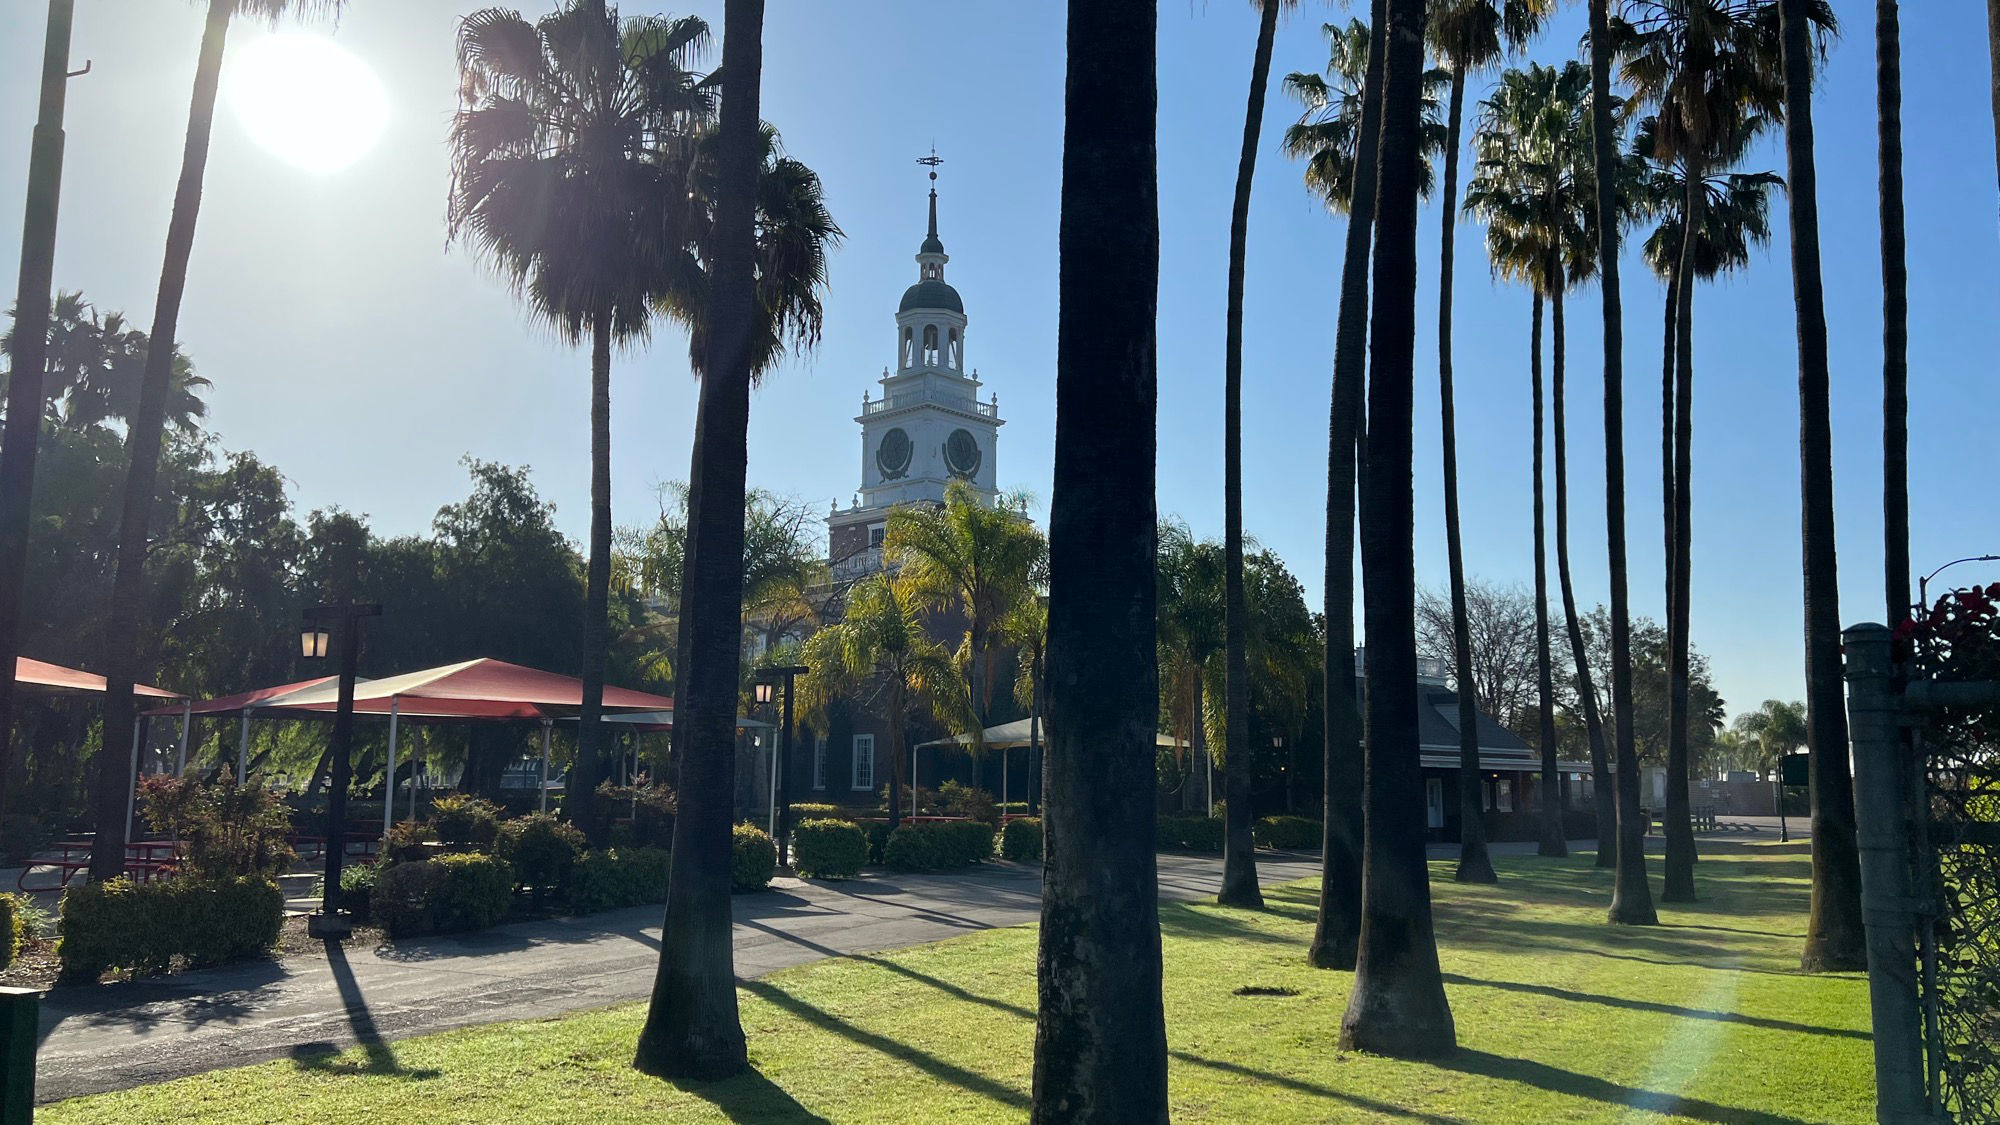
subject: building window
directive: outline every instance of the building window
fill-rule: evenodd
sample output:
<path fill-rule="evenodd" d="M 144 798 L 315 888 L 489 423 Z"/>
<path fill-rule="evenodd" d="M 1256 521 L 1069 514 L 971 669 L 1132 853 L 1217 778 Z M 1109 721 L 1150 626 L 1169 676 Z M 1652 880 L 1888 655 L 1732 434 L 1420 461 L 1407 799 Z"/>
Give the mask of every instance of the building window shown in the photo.
<path fill-rule="evenodd" d="M 961 344 L 957 328 L 951 328 L 948 333 L 947 365 L 954 370 L 962 370 Z"/>
<path fill-rule="evenodd" d="M 1444 800 L 1442 782 L 1441 778 L 1427 778 L 1425 784 L 1425 795 L 1427 826 L 1433 829 L 1443 828 L 1444 824 Z"/>
<path fill-rule="evenodd" d="M 1509 779 L 1496 779 L 1494 783 L 1495 799 L 1495 805 L 1499 812 L 1508 813 L 1513 812 L 1513 782 Z"/>
<path fill-rule="evenodd" d="M 812 776 L 812 788 L 817 791 L 826 789 L 825 778 L 825 772 L 827 741 L 826 736 L 818 735 L 814 741 Z"/>
<path fill-rule="evenodd" d="M 869 544 L 871 548 L 880 548 L 885 544 L 886 524 L 870 525 L 869 532 Z"/>
<path fill-rule="evenodd" d="M 853 752 L 851 789 L 872 792 L 875 787 L 875 736 L 871 734 L 855 734 L 853 738 Z"/>
<path fill-rule="evenodd" d="M 940 339 L 937 325 L 926 325 L 923 330 L 922 343 L 922 364 L 927 367 L 938 367 L 940 356 Z"/>

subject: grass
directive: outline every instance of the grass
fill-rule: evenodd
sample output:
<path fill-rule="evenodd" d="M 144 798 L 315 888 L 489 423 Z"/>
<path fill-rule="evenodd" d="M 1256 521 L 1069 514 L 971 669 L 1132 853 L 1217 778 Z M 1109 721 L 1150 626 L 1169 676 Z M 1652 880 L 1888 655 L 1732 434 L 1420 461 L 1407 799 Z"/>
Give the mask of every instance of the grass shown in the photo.
<path fill-rule="evenodd" d="M 1335 1047 L 1350 976 L 1304 967 L 1316 889 L 1297 884 L 1271 890 L 1260 914 L 1192 904 L 1162 907 L 1172 1096 L 1175 1121 L 1680 1122 L 1775 1125 L 1872 1121 L 1872 1070 L 1864 978 L 1797 974 L 1809 888 L 1804 845 L 1711 844 L 1698 869 L 1704 902 L 1664 909 L 1659 929 L 1612 928 L 1602 922 L 1610 881 L 1589 860 L 1499 859 L 1499 887 L 1456 886 L 1448 863 L 1432 864 L 1440 951 L 1462 1050 L 1445 1063 L 1416 1063 L 1338 1052 Z M 1028 927 L 991 931 L 893 953 L 822 961 L 741 985 L 742 1015 L 756 1072 L 721 1083 L 678 1086 L 647 1079 L 626 1066 L 644 1010 L 636 1004 L 545 1021 L 503 1024 L 229 1070 L 45 1107 L 43 1125 L 201 1121 L 355 1123 L 710 1121 L 1022 1121 L 1029 1106 L 1036 932 Z"/>

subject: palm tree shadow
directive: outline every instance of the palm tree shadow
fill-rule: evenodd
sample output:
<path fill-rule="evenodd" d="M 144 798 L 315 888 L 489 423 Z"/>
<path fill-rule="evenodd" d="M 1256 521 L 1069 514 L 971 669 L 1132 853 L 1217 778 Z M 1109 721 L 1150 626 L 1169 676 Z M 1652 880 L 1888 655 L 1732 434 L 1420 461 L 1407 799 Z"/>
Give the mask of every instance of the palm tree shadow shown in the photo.
<path fill-rule="evenodd" d="M 1559 1000 L 1596 1004 L 1629 1010 L 1662 1014 L 1680 1018 L 1732 1023 L 1778 1031 L 1867 1040 L 1874 1038 L 1869 1032 L 1816 1025 L 1710 1009 L 1704 1009 L 1513 981 L 1479 979 L 1449 972 L 1442 974 L 1446 984 L 1473 986 L 1543 996 Z"/>
<path fill-rule="evenodd" d="M 328 940 L 325 945 L 329 966 L 336 983 L 351 1030 L 364 1055 L 362 1060 L 342 1061 L 338 1046 L 325 1042 L 304 1043 L 293 1047 L 290 1053 L 295 1065 L 301 1070 L 340 1075 L 365 1075 L 394 1076 L 417 1080 L 437 1078 L 442 1072 L 432 1068 L 408 1069 L 401 1065 L 390 1045 L 381 1036 L 365 998 L 338 940 Z"/>
<path fill-rule="evenodd" d="M 730 1121 L 750 1123 L 783 1123 L 787 1125 L 827 1125 L 828 1119 L 805 1108 L 789 1094 L 753 1067 L 729 1079 L 710 1082 L 670 1082 L 674 1087 L 713 1106 Z"/>
<path fill-rule="evenodd" d="M 1686 1118 L 1715 1125 L 1811 1125 L 1804 1120 L 1790 1116 L 1730 1106 L 1627 1085 L 1525 1059 L 1506 1057 L 1463 1047 L 1453 1055 L 1433 1062 L 1437 1068 L 1531 1086 L 1545 1091 L 1590 1099 L 1629 1110 Z"/>

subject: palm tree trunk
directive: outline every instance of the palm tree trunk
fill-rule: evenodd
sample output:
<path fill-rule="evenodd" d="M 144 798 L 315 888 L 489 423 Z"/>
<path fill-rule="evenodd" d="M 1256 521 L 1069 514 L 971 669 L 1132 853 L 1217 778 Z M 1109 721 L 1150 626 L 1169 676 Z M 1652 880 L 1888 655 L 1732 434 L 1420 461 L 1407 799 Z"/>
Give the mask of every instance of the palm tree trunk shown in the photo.
<path fill-rule="evenodd" d="M 1038 944 L 1038 999 L 1031 1120 L 1037 1123 L 1165 1122 L 1168 1114 L 1155 837 L 1156 729 L 1158 704 L 1155 486 L 1159 232 L 1157 168 L 1157 6 L 1155 0 L 1101 0 L 1069 10 L 1061 203 L 1055 460 L 1049 522 L 1049 612 L 1044 889 Z M 1118 285 L 1104 285 L 1105 262 L 1117 263 Z"/>
<path fill-rule="evenodd" d="M 1987 0 L 1989 31 L 1989 52 L 1992 89 L 1991 100 L 1996 142 L 1996 164 L 2000 166 L 2000 0 Z"/>
<path fill-rule="evenodd" d="M 610 642 L 608 599 L 611 543 L 610 470 L 611 316 L 607 307 L 593 313 L 592 333 L 591 434 L 591 516 L 581 668 L 582 691 L 577 752 L 564 793 L 563 813 L 582 830 L 594 846 L 603 847 L 609 834 L 609 818 L 597 798 L 596 787 L 603 771 L 605 733 L 601 719 L 607 652 Z"/>
<path fill-rule="evenodd" d="M 1363 918 L 1356 972 L 1341 1031 L 1340 1048 L 1403 1057 L 1436 1057 L 1456 1050 L 1455 1027 L 1441 978 L 1432 923 L 1423 822 L 1423 784 L 1418 757 L 1414 554 L 1413 405 L 1420 108 L 1424 0 L 1389 0 L 1385 50 L 1377 246 L 1375 264 L 1366 479 L 1361 522 L 1368 657 Z"/>
<path fill-rule="evenodd" d="M 1813 891 L 1803 966 L 1808 971 L 1856 970 L 1865 967 L 1865 938 L 1861 914 L 1858 858 L 1842 672 L 1835 532 L 1827 341 L 1819 244 L 1811 96 L 1812 62 L 1809 29 L 1802 0 L 1780 0 L 1785 74 L 1786 143 L 1795 301 L 1798 324 L 1806 688 L 1812 829 Z"/>
<path fill-rule="evenodd" d="M 1877 0 L 1878 145 L 1881 242 L 1884 285 L 1884 349 L 1883 400 L 1885 579 L 1886 622 L 1893 627 L 1909 618 L 1911 604 L 1909 542 L 1907 391 L 1908 314 L 1902 147 L 1899 6 L 1896 0 Z M 2000 0 L 1989 0 L 1989 11 L 2000 15 Z"/>
<path fill-rule="evenodd" d="M 1615 156 L 1609 80 L 1612 48 L 1607 26 L 1609 0 L 1589 0 L 1593 139 L 1599 238 L 1599 271 L 1603 308 L 1605 474 L 1613 703 L 1618 832 L 1617 865 L 1609 921 L 1622 924 L 1658 924 L 1646 878 L 1643 844 L 1645 826 L 1640 819 L 1638 767 L 1634 745 L 1628 581 L 1625 524 L 1622 376 L 1622 316 L 1618 268 L 1618 214 L 1615 193 Z"/>
<path fill-rule="evenodd" d="M 904 756 L 901 748 L 908 719 L 909 705 L 905 684 L 908 680 L 899 674 L 889 690 L 888 703 L 884 718 L 889 735 L 889 779 L 887 787 L 888 827 L 892 832 L 901 825 L 904 813 Z"/>
<path fill-rule="evenodd" d="M 1668 737 L 1666 803 L 1664 812 L 1665 876 L 1661 899 L 1670 902 L 1694 902 L 1693 868 L 1696 856 L 1689 803 L 1690 764 L 1689 737 L 1691 566 L 1692 316 L 1696 273 L 1694 250 L 1702 221 L 1704 168 L 1691 160 L 1687 167 L 1687 189 L 1683 215 L 1683 234 L 1674 303 L 1678 303 L 1672 442 L 1674 452 L 1673 483 L 1670 506 L 1673 524 L 1670 556 Z"/>
<path fill-rule="evenodd" d="M 731 820 L 742 627 L 743 549 L 752 327 L 755 316 L 753 211 L 759 160 L 763 0 L 726 0 L 723 67 L 730 80 L 722 102 L 718 136 L 716 244 L 707 344 L 691 468 L 676 720 L 681 777 L 659 964 L 634 1066 L 654 1075 L 708 1079 L 732 1075 L 748 1065 L 735 991 L 730 896 Z"/>
<path fill-rule="evenodd" d="M 96 829 L 90 859 L 90 877 L 98 882 L 123 874 L 126 806 L 133 786 L 129 755 L 134 719 L 133 686 L 137 676 L 142 634 L 143 584 L 150 513 L 155 501 L 167 395 L 170 385 L 180 312 L 199 209 L 228 24 L 235 6 L 232 0 L 210 0 L 198 55 L 182 169 L 171 214 L 162 273 L 137 407 L 127 434 L 127 471 L 122 499 L 118 551 L 105 634 L 107 640 L 103 740 L 100 747 Z"/>
<path fill-rule="evenodd" d="M 1585 720 L 1592 771 L 1597 833 L 1596 866 L 1606 868 L 1615 864 L 1615 851 L 1613 794 L 1597 694 L 1585 648 L 1570 571 L 1568 543 L 1568 502 L 1565 405 L 1565 350 L 1564 297 L 1560 289 L 1552 297 L 1552 411 L 1556 520 L 1555 524 L 1558 580 L 1563 602 L 1567 636 L 1575 669 L 1576 686 Z"/>
<path fill-rule="evenodd" d="M 63 126 L 75 0 L 50 0 L 38 110 L 29 164 L 23 235 L 6 400 L 5 436 L 0 443 L 0 813 L 5 811 L 14 758 L 15 670 L 19 649 L 36 457 L 47 398 L 45 381 L 58 211 L 65 136 Z"/>
<path fill-rule="evenodd" d="M 1663 321 L 1661 388 L 1661 459 L 1663 539 L 1664 610 L 1667 621 L 1673 620 L 1673 561 L 1675 557 L 1675 462 L 1674 415 L 1678 317 L 1680 302 L 1679 278 L 1682 263 L 1677 260 L 1669 266 L 1666 279 Z"/>
<path fill-rule="evenodd" d="M 1543 295 L 1537 291 L 1533 300 L 1534 341 L 1531 347 L 1532 517 L 1538 708 L 1538 738 L 1540 742 L 1542 834 L 1537 853 L 1548 858 L 1568 855 L 1563 828 L 1553 700 L 1553 669 L 1549 634 L 1544 491 L 1544 412 L 1541 343 Z M 1558 278 L 1551 287 L 1560 290 L 1562 283 Z"/>
<path fill-rule="evenodd" d="M 1361 923 L 1363 791 L 1362 722 L 1354 666 L 1355 519 L 1358 439 L 1363 426 L 1370 256 L 1378 182 L 1376 166 L 1380 130 L 1384 35 L 1372 34 L 1364 85 L 1355 177 L 1345 237 L 1329 420 L 1330 438 L 1323 599 L 1325 618 L 1323 744 L 1323 839 L 1320 897 L 1307 961 L 1314 967 L 1351 970 L 1356 964 Z M 1371 28 L 1382 28 L 1387 0 L 1372 0 Z"/>
<path fill-rule="evenodd" d="M 1453 259 L 1457 213 L 1457 178 L 1464 95 L 1464 68 L 1456 67 L 1452 73 L 1444 164 L 1445 173 L 1441 223 L 1438 335 L 1444 517 L 1447 545 L 1459 737 L 1460 858 L 1455 877 L 1460 882 L 1497 883 L 1488 850 L 1480 795 L 1482 791 L 1479 734 L 1473 686 L 1469 615 L 1466 599 L 1458 493 L 1452 348 Z M 1540 348 L 1540 299 L 1536 299 L 1535 347 Z"/>
<path fill-rule="evenodd" d="M 1225 347 L 1225 735 L 1224 774 L 1226 794 L 1223 877 L 1218 902 L 1233 907 L 1262 908 L 1254 855 L 1251 752 L 1248 729 L 1249 693 L 1246 647 L 1246 614 L 1243 566 L 1241 387 L 1243 302 L 1248 215 L 1280 0 L 1262 0 L 1231 220 Z"/>

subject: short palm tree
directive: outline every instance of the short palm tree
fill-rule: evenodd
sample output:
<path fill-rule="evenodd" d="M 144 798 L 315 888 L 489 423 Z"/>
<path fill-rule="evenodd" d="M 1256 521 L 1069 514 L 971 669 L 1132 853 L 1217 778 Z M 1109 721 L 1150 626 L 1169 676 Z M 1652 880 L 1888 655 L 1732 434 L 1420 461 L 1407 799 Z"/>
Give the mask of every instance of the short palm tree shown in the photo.
<path fill-rule="evenodd" d="M 1554 0 L 1435 0 L 1427 6 L 1427 36 L 1433 52 L 1450 72 L 1450 97 L 1446 120 L 1444 195 L 1441 219 L 1438 343 L 1444 511 L 1453 630 L 1460 752 L 1460 859 L 1455 878 L 1462 882 L 1497 882 L 1488 852 L 1478 790 L 1465 780 L 1480 776 L 1477 708 L 1470 690 L 1472 662 L 1459 513 L 1452 341 L 1452 313 L 1458 170 L 1466 81 L 1471 74 L 1494 66 L 1505 52 L 1523 49 L 1552 9 Z"/>
<path fill-rule="evenodd" d="M 1760 768 L 1765 771 L 1779 770 L 1784 757 L 1807 745 L 1809 736 L 1805 704 L 1795 701 L 1765 700 L 1757 710 L 1738 715 L 1731 724 L 1734 731 L 1756 743 L 1759 753 Z"/>
<path fill-rule="evenodd" d="M 1041 796 L 1041 753 L 1044 734 L 1041 721 L 1046 687 L 1047 641 L 1047 601 L 1045 595 L 1037 593 L 1016 603 L 1001 623 L 1000 632 L 1004 642 L 1014 647 L 1017 655 L 1017 674 L 1012 693 L 1017 705 L 1027 712 L 1029 717 L 1028 808 L 1029 815 L 1038 815 Z M 1046 586 L 1046 568 L 1037 583 Z"/>
<path fill-rule="evenodd" d="M 611 556 L 610 393 L 612 349 L 647 335 L 655 300 L 663 293 L 694 288 L 688 263 L 690 153 L 714 111 L 716 87 L 692 69 L 709 45 L 709 28 L 700 18 L 641 17 L 625 22 L 605 0 L 569 0 L 532 24 L 517 12 L 494 8 L 473 12 L 460 22 L 458 50 L 462 103 L 451 130 L 453 177 L 448 218 L 449 236 L 464 243 L 510 283 L 534 316 L 572 344 L 588 342 L 591 352 L 591 515 L 581 667 L 584 694 L 566 812 L 596 840 L 609 826 L 593 810 L 604 732 L 599 720 L 609 633 L 607 614 Z"/>
<path fill-rule="evenodd" d="M 148 351 L 126 436 L 127 466 L 120 511 L 119 544 L 105 635 L 109 639 L 105 662 L 106 687 L 96 831 L 92 844 L 90 877 L 100 882 L 123 873 L 125 852 L 124 825 L 131 784 L 129 760 L 121 749 L 132 741 L 135 717 L 133 687 L 137 674 L 149 521 L 158 485 L 160 455 L 178 348 L 178 325 L 197 223 L 228 31 L 232 20 L 240 15 L 275 22 L 289 16 L 338 16 L 345 0 L 208 0 L 204 28 L 198 50 L 182 164 L 169 221 L 164 257 Z"/>

